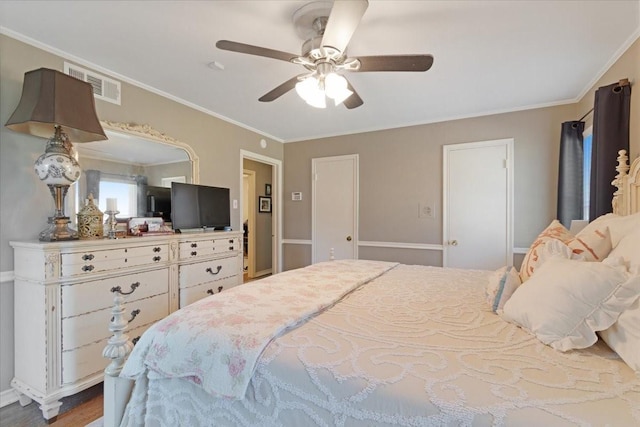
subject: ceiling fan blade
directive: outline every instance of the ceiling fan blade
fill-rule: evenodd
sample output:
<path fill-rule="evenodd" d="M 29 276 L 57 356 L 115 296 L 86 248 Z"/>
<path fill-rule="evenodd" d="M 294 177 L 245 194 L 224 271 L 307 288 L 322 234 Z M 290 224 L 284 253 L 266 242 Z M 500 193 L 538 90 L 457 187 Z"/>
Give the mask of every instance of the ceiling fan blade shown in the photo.
<path fill-rule="evenodd" d="M 271 102 L 293 89 L 298 82 L 300 77 L 304 75 L 304 74 L 296 76 L 286 81 L 269 92 L 259 98 L 259 101 L 264 102 Z"/>
<path fill-rule="evenodd" d="M 426 55 L 393 55 L 375 56 L 355 57 L 360 61 L 361 65 L 357 71 L 360 72 L 397 71 L 420 72 L 426 71 L 430 69 L 433 63 L 434 59 L 432 55 L 424 54 Z"/>
<path fill-rule="evenodd" d="M 353 109 L 363 105 L 363 101 L 358 94 L 349 81 L 347 79 L 348 85 L 348 89 L 353 92 L 350 96 L 343 101 L 343 103 L 347 109 Z"/>
<path fill-rule="evenodd" d="M 290 62 L 293 59 L 299 56 L 299 55 L 267 48 L 225 40 L 220 40 L 216 43 L 216 47 L 220 49 L 236 52 L 277 59 Z"/>
<path fill-rule="evenodd" d="M 368 6 L 368 0 L 335 0 L 326 26 L 322 40 L 322 46 L 335 48 L 343 54 L 349 42 Z"/>

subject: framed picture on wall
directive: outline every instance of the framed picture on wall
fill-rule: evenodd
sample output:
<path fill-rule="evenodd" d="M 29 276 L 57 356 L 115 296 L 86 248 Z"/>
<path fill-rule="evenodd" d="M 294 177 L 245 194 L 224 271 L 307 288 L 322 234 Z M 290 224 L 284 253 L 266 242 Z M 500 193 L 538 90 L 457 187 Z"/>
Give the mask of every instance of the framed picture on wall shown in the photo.
<path fill-rule="evenodd" d="M 258 203 L 260 213 L 271 213 L 272 211 L 271 201 L 271 197 L 267 197 L 259 196 L 259 205 Z"/>
<path fill-rule="evenodd" d="M 267 196 L 271 196 L 271 184 L 265 184 L 265 195 Z"/>

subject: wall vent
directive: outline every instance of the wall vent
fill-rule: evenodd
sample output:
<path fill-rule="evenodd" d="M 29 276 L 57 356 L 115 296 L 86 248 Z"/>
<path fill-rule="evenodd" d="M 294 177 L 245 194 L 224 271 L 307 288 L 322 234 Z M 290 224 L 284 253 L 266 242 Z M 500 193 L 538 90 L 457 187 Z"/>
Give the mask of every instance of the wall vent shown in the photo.
<path fill-rule="evenodd" d="M 69 75 L 76 78 L 89 83 L 93 88 L 94 98 L 121 105 L 121 83 L 117 81 L 104 76 L 82 68 L 76 65 L 65 62 L 64 65 L 64 72 Z"/>

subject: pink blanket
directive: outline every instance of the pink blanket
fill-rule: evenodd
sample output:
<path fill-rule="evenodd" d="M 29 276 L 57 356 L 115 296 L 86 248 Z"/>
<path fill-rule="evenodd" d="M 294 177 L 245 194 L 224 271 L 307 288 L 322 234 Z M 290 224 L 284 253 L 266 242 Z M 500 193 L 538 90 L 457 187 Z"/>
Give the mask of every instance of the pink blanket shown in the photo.
<path fill-rule="evenodd" d="M 148 370 L 168 378 L 184 378 L 200 386 L 209 394 L 237 399 L 243 398 L 257 362 L 263 350 L 274 337 L 334 304 L 347 294 L 398 265 L 397 263 L 371 261 L 339 260 L 315 264 L 301 269 L 286 272 L 258 281 L 238 286 L 214 296 L 208 297 L 175 312 L 156 324 L 145 333 L 137 344 L 124 367 L 121 376 L 134 379 Z"/>

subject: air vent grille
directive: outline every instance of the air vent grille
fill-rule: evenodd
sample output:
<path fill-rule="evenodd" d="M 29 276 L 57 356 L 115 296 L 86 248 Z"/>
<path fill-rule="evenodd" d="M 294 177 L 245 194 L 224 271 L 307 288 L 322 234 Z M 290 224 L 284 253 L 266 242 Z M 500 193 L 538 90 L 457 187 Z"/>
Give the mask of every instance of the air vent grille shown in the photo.
<path fill-rule="evenodd" d="M 89 83 L 93 87 L 93 91 L 95 98 L 110 102 L 121 106 L 121 84 L 120 82 L 107 77 L 82 68 L 76 65 L 65 62 L 64 65 L 64 72 L 69 75 Z"/>

